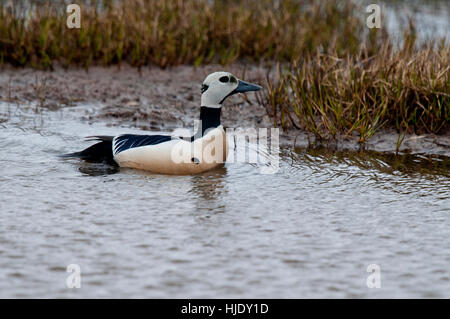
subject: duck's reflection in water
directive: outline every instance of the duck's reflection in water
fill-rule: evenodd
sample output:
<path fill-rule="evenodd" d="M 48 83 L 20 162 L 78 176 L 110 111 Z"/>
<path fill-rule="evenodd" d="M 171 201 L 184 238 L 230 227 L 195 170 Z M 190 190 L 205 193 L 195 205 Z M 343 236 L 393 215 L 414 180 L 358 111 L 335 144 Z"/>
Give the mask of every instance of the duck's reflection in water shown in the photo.
<path fill-rule="evenodd" d="M 227 169 L 224 166 L 201 174 L 191 176 L 192 193 L 194 194 L 197 211 L 207 213 L 203 216 L 208 216 L 212 214 L 225 212 L 226 205 L 223 199 L 225 192 L 226 194 L 225 179 L 227 173 Z"/>
<path fill-rule="evenodd" d="M 99 176 L 115 174 L 119 172 L 120 171 L 120 167 L 114 165 L 110 165 L 105 163 L 92 163 L 81 161 L 78 170 L 82 173 L 91 176 Z"/>

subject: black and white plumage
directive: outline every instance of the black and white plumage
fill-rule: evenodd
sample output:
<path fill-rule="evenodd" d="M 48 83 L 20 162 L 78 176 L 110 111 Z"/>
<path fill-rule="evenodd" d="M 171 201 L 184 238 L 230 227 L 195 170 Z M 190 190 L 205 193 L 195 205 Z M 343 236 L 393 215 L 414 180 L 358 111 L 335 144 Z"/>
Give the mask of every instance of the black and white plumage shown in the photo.
<path fill-rule="evenodd" d="M 171 136 L 163 135 L 141 135 L 125 134 L 114 137 L 113 142 L 114 147 L 112 151 L 114 156 L 123 151 L 136 147 L 139 147 L 153 145 L 169 141 L 173 138 Z"/>
<path fill-rule="evenodd" d="M 66 158 L 76 157 L 89 162 L 97 162 L 99 163 L 104 162 L 113 165 L 118 165 L 114 160 L 112 147 L 114 136 L 90 136 L 85 139 L 89 141 L 98 141 L 98 143 L 94 144 L 82 151 L 62 155 L 61 157 Z"/>
<path fill-rule="evenodd" d="M 223 165 L 226 159 L 227 151 L 226 135 L 220 121 L 221 107 L 225 99 L 233 94 L 259 90 L 261 87 L 238 79 L 228 72 L 215 72 L 206 77 L 202 85 L 202 90 L 200 114 L 200 122 L 201 128 L 191 138 L 185 139 L 177 136 L 163 135 L 146 135 L 126 134 L 115 136 L 92 136 L 87 138 L 98 142 L 82 151 L 64 155 L 64 157 L 74 157 L 93 162 L 104 162 L 122 167 L 128 167 L 148 170 L 156 173 L 171 174 L 193 174 L 203 172 Z"/>

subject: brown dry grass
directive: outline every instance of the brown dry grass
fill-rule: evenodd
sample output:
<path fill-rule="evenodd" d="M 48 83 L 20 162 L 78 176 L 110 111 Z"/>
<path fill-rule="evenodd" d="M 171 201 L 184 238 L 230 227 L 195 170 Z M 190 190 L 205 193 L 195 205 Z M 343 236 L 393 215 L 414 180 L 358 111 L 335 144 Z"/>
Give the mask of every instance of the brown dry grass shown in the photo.
<path fill-rule="evenodd" d="M 266 106 L 276 125 L 301 128 L 313 133 L 320 141 L 358 133 L 360 143 L 366 142 L 379 128 L 394 127 L 400 132 L 441 133 L 449 129 L 450 117 L 450 81 L 449 77 L 450 49 L 447 43 L 436 43 L 418 49 L 413 26 L 405 35 L 403 48 L 395 50 L 384 29 L 370 31 L 365 27 L 363 9 L 348 1 L 289 0 L 229 1 L 189 0 L 167 1 L 163 0 L 97 1 L 80 1 L 82 9 L 82 29 L 67 29 L 65 7 L 61 1 L 47 1 L 23 9 L 16 0 L 12 8 L 4 6 L 0 0 L 0 63 L 48 69 L 58 62 L 67 67 L 73 65 L 88 67 L 93 64 L 112 65 L 125 62 L 135 66 L 152 65 L 163 67 L 181 64 L 228 63 L 236 60 L 267 61 L 270 69 L 276 61 L 284 66 L 277 77 L 267 77 L 267 89 L 259 97 L 260 103 Z"/>
<path fill-rule="evenodd" d="M 265 60 L 292 61 L 301 59 L 304 55 L 317 49 L 326 51 L 333 46 L 339 54 L 356 53 L 365 35 L 360 9 L 349 1 L 287 0 L 282 1 L 266 0 L 223 1 L 195 0 L 174 1 L 156 0 L 139 0 L 117 1 L 94 1 L 89 5 L 81 0 L 81 29 L 70 29 L 66 27 L 65 5 L 60 1 L 46 1 L 25 9 L 19 5 L 20 1 L 14 2 L 13 8 L 0 4 L 0 62 L 19 66 L 30 65 L 37 68 L 51 68 L 56 61 L 68 66 L 73 64 L 87 67 L 93 63 L 107 65 L 125 62 L 138 66 L 151 64 L 163 67 L 181 64 L 199 64 L 213 62 L 225 63 L 244 58 L 254 61 Z M 380 32 L 368 38 L 368 49 L 374 53 L 384 35 Z"/>
<path fill-rule="evenodd" d="M 427 47 L 417 48 L 413 45 L 405 43 L 404 49 L 395 50 L 389 45 L 384 46 L 377 55 L 369 55 L 363 50 L 358 54 L 341 58 L 334 53 L 308 55 L 304 60 L 291 66 L 289 70 L 280 73 L 275 80 L 269 76 L 266 81 L 267 91 L 259 95 L 260 103 L 265 105 L 275 124 L 285 127 L 293 126 L 313 133 L 318 140 L 330 140 L 342 135 L 350 136 L 357 132 L 359 142 L 364 143 L 380 128 L 396 128 L 399 132 L 420 133 L 443 133 L 449 129 L 450 117 L 450 47 L 443 44 L 439 47 Z"/>

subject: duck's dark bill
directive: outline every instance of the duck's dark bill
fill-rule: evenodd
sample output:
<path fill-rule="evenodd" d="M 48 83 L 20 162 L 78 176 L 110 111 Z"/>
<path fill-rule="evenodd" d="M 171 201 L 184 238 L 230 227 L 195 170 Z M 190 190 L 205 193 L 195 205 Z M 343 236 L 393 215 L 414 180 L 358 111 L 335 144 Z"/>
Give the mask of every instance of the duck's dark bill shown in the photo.
<path fill-rule="evenodd" d="M 232 92 L 235 93 L 242 93 L 250 91 L 257 91 L 261 89 L 261 86 L 243 81 L 241 80 L 238 81 L 238 87 Z"/>

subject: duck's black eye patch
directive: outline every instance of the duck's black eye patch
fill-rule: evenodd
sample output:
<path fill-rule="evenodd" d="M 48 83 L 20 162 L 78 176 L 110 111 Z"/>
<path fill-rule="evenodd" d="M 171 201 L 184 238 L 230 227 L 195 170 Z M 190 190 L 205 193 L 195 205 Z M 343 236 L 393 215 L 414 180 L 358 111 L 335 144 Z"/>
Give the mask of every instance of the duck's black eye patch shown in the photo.
<path fill-rule="evenodd" d="M 227 76 L 223 76 L 219 78 L 219 81 L 223 83 L 227 83 L 229 81 L 229 77 Z"/>
<path fill-rule="evenodd" d="M 208 85 L 204 84 L 202 84 L 201 91 L 201 93 L 203 93 L 210 87 Z"/>

